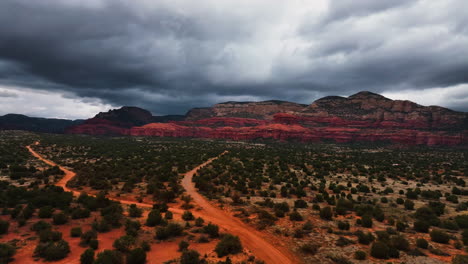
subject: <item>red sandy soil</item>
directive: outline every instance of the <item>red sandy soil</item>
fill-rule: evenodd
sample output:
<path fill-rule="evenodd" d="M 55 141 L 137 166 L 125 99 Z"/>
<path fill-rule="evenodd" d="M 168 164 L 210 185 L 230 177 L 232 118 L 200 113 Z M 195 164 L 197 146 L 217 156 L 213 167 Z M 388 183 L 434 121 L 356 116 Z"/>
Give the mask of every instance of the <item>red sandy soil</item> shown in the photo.
<path fill-rule="evenodd" d="M 208 221 L 218 225 L 222 229 L 227 230 L 228 232 L 240 237 L 241 241 L 245 247 L 251 251 L 253 255 L 269 264 L 301 263 L 288 249 L 278 245 L 273 245 L 267 240 L 265 235 L 222 210 L 214 206 L 206 199 L 198 193 L 192 180 L 194 174 L 201 168 L 218 158 L 216 157 L 207 161 L 186 173 L 182 181 L 182 185 L 186 190 L 188 194 L 192 197 L 195 204 L 201 209 L 193 213 L 195 216 L 203 218 Z M 27 148 L 33 156 L 52 166 L 57 166 L 66 174 L 56 185 L 61 187 L 66 191 L 72 192 L 77 197 L 81 192 L 72 190 L 66 186 L 67 182 L 71 180 L 76 174 L 72 171 L 60 166 L 52 161 L 46 159 L 41 155 L 32 149 L 30 145 Z M 135 204 L 140 207 L 151 208 L 153 204 L 145 203 L 141 203 L 133 201 L 116 198 L 109 198 L 112 200 L 118 201 L 123 204 Z M 169 208 L 174 214 L 181 214 L 184 210 L 176 208 Z M 158 254 L 164 254 L 164 252 L 154 254 L 158 261 L 161 257 L 168 258 Z M 67 258 L 65 263 L 75 263 Z M 153 256 L 150 252 L 149 258 L 150 262 Z M 175 258 L 170 249 L 166 252 L 171 252 L 172 258 Z M 37 141 L 35 145 L 40 144 Z"/>

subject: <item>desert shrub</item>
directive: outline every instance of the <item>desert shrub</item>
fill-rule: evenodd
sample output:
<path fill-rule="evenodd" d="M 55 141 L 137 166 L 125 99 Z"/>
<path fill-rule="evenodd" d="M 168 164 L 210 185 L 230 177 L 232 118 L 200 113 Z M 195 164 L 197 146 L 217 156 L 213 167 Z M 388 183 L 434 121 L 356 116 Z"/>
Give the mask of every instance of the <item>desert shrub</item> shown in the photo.
<path fill-rule="evenodd" d="M 71 228 L 70 232 L 70 236 L 73 237 L 80 237 L 82 233 L 82 231 L 81 227 L 74 227 L 72 228 Z"/>
<path fill-rule="evenodd" d="M 426 207 L 421 207 L 417 209 L 415 215 L 416 219 L 420 220 L 421 221 L 426 221 L 431 225 L 437 225 L 441 222 L 440 221 L 437 214 L 432 208 L 428 207 L 424 206 Z M 439 208 L 435 210 L 440 210 L 440 208 Z"/>
<path fill-rule="evenodd" d="M 307 208 L 307 202 L 301 199 L 297 200 L 294 203 L 294 207 L 297 208 Z"/>
<path fill-rule="evenodd" d="M 135 204 L 131 204 L 128 210 L 128 213 L 130 217 L 141 217 L 142 213 L 142 209 L 137 207 Z"/>
<path fill-rule="evenodd" d="M 468 255 L 456 255 L 452 260 L 452 264 L 464 264 L 468 263 Z"/>
<path fill-rule="evenodd" d="M 16 252 L 16 248 L 11 245 L 6 243 L 0 243 L 0 263 L 8 263 L 13 260 L 12 258 Z"/>
<path fill-rule="evenodd" d="M 141 225 L 139 221 L 135 221 L 128 219 L 127 220 L 125 223 L 125 227 L 126 235 L 132 236 L 136 237 L 138 234 L 139 229 L 140 231 Z"/>
<path fill-rule="evenodd" d="M 129 252 L 126 259 L 126 263 L 131 264 L 142 264 L 146 263 L 147 254 L 146 253 L 142 248 L 135 248 Z"/>
<path fill-rule="evenodd" d="M 455 220 L 458 226 L 463 229 L 468 228 L 468 214 L 464 214 L 466 215 L 459 215 L 455 217 Z"/>
<path fill-rule="evenodd" d="M 219 235 L 219 227 L 217 225 L 210 223 L 203 228 L 203 232 L 207 234 L 212 238 L 218 237 Z"/>
<path fill-rule="evenodd" d="M 293 211 L 289 216 L 291 221 L 303 221 L 303 217 L 302 216 L 299 212 L 295 211 Z"/>
<path fill-rule="evenodd" d="M 410 246 L 408 240 L 402 235 L 394 235 L 390 237 L 390 245 L 394 248 L 405 251 L 409 249 Z"/>
<path fill-rule="evenodd" d="M 397 221 L 396 226 L 397 231 L 402 232 L 404 232 L 407 226 L 407 224 L 400 221 Z"/>
<path fill-rule="evenodd" d="M 111 227 L 111 226 L 107 221 L 106 219 L 101 219 L 98 221 L 95 220 L 92 224 L 92 229 L 96 231 L 102 233 L 110 231 Z"/>
<path fill-rule="evenodd" d="M 366 233 L 362 232 L 360 230 L 355 233 L 358 238 L 358 242 L 361 244 L 368 245 L 375 240 L 375 237 L 370 232 Z"/>
<path fill-rule="evenodd" d="M 57 231 L 53 231 L 49 229 L 47 229 L 39 232 L 39 238 L 40 242 L 46 242 L 53 241 L 57 241 L 62 239 L 62 233 Z"/>
<path fill-rule="evenodd" d="M 239 237 L 228 234 L 227 234 L 222 237 L 222 238 L 218 243 L 215 248 L 215 252 L 217 253 L 218 257 L 222 257 L 227 255 L 230 254 L 236 254 L 242 252 L 242 246 Z"/>
<path fill-rule="evenodd" d="M 160 240 L 162 240 L 166 239 L 170 237 L 174 237 L 179 236 L 181 235 L 183 231 L 183 227 L 180 225 L 176 223 L 170 223 L 165 227 L 160 227 L 156 229 L 156 238 Z"/>
<path fill-rule="evenodd" d="M 203 226 L 204 222 L 204 219 L 200 217 L 199 217 L 195 219 L 195 226 L 199 227 Z"/>
<path fill-rule="evenodd" d="M 95 261 L 94 264 L 123 264 L 123 256 L 119 251 L 113 250 L 105 250 L 99 253 L 98 253 Z"/>
<path fill-rule="evenodd" d="M 349 239 L 342 236 L 340 236 L 337 240 L 335 244 L 336 245 L 341 247 L 346 246 L 351 244 L 355 244 L 355 242 L 354 241 Z"/>
<path fill-rule="evenodd" d="M 145 241 L 142 241 L 141 244 L 141 248 L 147 252 L 151 250 L 151 246 L 149 242 Z"/>
<path fill-rule="evenodd" d="M 438 243 L 447 244 L 449 241 L 450 240 L 450 236 L 445 232 L 441 230 L 435 229 L 430 232 L 430 236 L 432 241 Z"/>
<path fill-rule="evenodd" d="M 445 220 L 441 222 L 441 227 L 446 229 L 453 230 L 455 231 L 460 229 L 457 223 L 455 222 L 457 221 L 451 220 Z"/>
<path fill-rule="evenodd" d="M 164 218 L 168 220 L 173 219 L 173 213 L 171 211 L 167 211 L 166 213 L 165 211 L 165 217 Z"/>
<path fill-rule="evenodd" d="M 359 250 L 354 253 L 354 258 L 357 260 L 364 260 L 368 257 L 367 256 L 366 252 Z"/>
<path fill-rule="evenodd" d="M 327 220 L 331 220 L 333 216 L 333 213 L 331 207 L 327 207 L 329 206 L 322 208 L 320 211 L 320 217 L 323 219 Z"/>
<path fill-rule="evenodd" d="M 307 221 L 303 224 L 302 229 L 305 231 L 311 231 L 313 229 L 313 225 L 311 221 Z"/>
<path fill-rule="evenodd" d="M 39 218 L 48 218 L 52 217 L 52 216 L 54 209 L 52 206 L 44 206 L 39 209 L 39 213 L 38 214 Z"/>
<path fill-rule="evenodd" d="M 97 250 L 99 245 L 99 241 L 96 239 L 91 239 L 89 242 L 89 247 L 95 250 Z"/>
<path fill-rule="evenodd" d="M 36 247 L 34 251 L 34 255 L 43 258 L 47 261 L 54 261 L 62 259 L 66 257 L 70 251 L 70 249 L 69 245 L 66 241 L 62 240 L 58 240 L 60 241 L 54 241 L 43 243 L 39 243 L 37 247 Z"/>
<path fill-rule="evenodd" d="M 423 249 L 427 249 L 429 245 L 429 243 L 427 242 L 428 241 L 422 238 L 418 238 L 416 241 L 416 246 Z"/>
<path fill-rule="evenodd" d="M 80 264 L 93 264 L 94 262 L 95 257 L 95 253 L 93 249 L 88 248 L 81 254 L 80 259 Z"/>
<path fill-rule="evenodd" d="M 81 246 L 85 246 L 89 245 L 90 241 L 97 238 L 97 232 L 94 230 L 89 230 L 89 231 L 82 233 L 81 236 L 80 244 Z"/>
<path fill-rule="evenodd" d="M 183 252 L 180 259 L 180 264 L 198 264 L 202 263 L 200 259 L 200 255 L 197 251 L 193 250 L 187 250 Z"/>
<path fill-rule="evenodd" d="M 53 224 L 56 225 L 62 225 L 68 222 L 68 217 L 65 213 L 61 212 L 54 214 L 52 218 L 53 218 Z"/>
<path fill-rule="evenodd" d="M 182 214 L 182 219 L 186 221 L 191 221 L 195 219 L 193 215 L 190 211 L 184 211 L 183 216 Z"/>
<path fill-rule="evenodd" d="M 0 218 L 0 235 L 5 234 L 7 233 L 9 228 L 10 224 L 8 221 L 2 220 Z"/>
<path fill-rule="evenodd" d="M 407 199 L 406 201 L 405 199 L 404 206 L 406 210 L 414 210 L 414 205 L 415 205 L 413 201 Z"/>
<path fill-rule="evenodd" d="M 189 245 L 189 243 L 187 241 L 183 240 L 181 240 L 178 245 L 179 249 L 179 251 L 183 251 L 188 249 Z"/>
<path fill-rule="evenodd" d="M 418 220 L 414 222 L 414 230 L 418 232 L 424 233 L 428 233 L 430 226 L 430 224 L 426 221 L 420 220 Z"/>
<path fill-rule="evenodd" d="M 311 255 L 315 255 L 320 247 L 320 245 L 311 243 L 306 243 L 301 246 L 300 249 L 303 253 Z"/>
<path fill-rule="evenodd" d="M 128 252 L 135 242 L 135 238 L 131 236 L 125 235 L 124 235 L 114 241 L 113 246 L 116 250 L 123 252 Z"/>
<path fill-rule="evenodd" d="M 155 210 L 153 209 L 148 215 L 146 222 L 146 225 L 152 227 L 161 224 L 163 220 L 161 213 L 157 210 Z"/>
<path fill-rule="evenodd" d="M 361 221 L 361 225 L 364 227 L 368 228 L 372 228 L 373 224 L 372 218 L 368 215 L 364 215 L 363 217 L 362 215 Z"/>
<path fill-rule="evenodd" d="M 51 225 L 48 223 L 42 220 L 39 221 L 32 225 L 31 230 L 38 232 L 42 230 L 51 229 Z"/>
<path fill-rule="evenodd" d="M 86 208 L 76 207 L 71 212 L 71 218 L 74 219 L 79 219 L 86 218 L 90 216 L 90 210 Z"/>
<path fill-rule="evenodd" d="M 466 230 L 463 230 L 461 234 L 462 236 L 462 240 L 464 244 L 464 245 L 468 245 L 468 229 L 464 229 Z"/>
<path fill-rule="evenodd" d="M 389 248 L 384 242 L 378 241 L 372 244 L 370 251 L 370 255 L 373 257 L 380 259 L 388 259 L 389 257 Z"/>

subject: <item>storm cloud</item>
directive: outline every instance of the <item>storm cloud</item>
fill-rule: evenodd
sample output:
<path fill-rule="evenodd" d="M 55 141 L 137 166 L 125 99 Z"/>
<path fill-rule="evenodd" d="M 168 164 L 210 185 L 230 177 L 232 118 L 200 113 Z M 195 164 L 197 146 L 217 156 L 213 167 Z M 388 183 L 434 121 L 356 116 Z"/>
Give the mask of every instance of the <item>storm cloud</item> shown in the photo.
<path fill-rule="evenodd" d="M 45 91 L 78 101 L 95 107 L 99 101 L 102 109 L 110 106 L 135 105 L 151 110 L 154 114 L 183 113 L 192 107 L 209 105 L 228 100 L 256 100 L 279 99 L 307 103 L 326 95 L 349 95 L 362 90 L 378 92 L 393 98 L 410 99 L 422 104 L 436 104 L 468 111 L 468 18 L 465 13 L 468 3 L 463 0 L 419 0 L 376 1 L 370 0 L 264 1 L 190 1 L 58 0 L 1 0 L 0 5 L 0 85 L 8 88 L 8 95 L 16 94 L 15 89 Z M 432 99 L 432 93 L 445 94 L 437 102 Z"/>

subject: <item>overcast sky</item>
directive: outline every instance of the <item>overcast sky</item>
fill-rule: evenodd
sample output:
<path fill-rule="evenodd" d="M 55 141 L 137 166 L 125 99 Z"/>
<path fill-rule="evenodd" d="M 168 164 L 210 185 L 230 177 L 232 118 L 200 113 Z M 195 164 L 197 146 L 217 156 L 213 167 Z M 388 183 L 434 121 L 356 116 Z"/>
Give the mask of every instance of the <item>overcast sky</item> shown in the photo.
<path fill-rule="evenodd" d="M 364 90 L 373 91 L 394 99 L 408 99 L 424 105 L 435 104 L 468 112 L 468 0 L 290 0 L 286 1 L 226 0 L 126 0 L 0 0 L 0 115 L 12 112 L 44 117 L 85 118 L 93 116 L 98 112 L 126 105 L 143 107 L 157 114 L 184 114 L 189 108 L 233 100 L 241 101 L 279 99 L 309 104 L 316 99 L 328 95 L 349 95 Z"/>

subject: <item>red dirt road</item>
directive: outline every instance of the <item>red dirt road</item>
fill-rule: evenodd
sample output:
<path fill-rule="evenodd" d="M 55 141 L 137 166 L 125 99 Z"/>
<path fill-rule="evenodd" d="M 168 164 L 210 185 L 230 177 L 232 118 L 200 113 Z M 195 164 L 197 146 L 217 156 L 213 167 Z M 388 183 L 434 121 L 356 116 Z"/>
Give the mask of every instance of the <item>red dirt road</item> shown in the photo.
<path fill-rule="evenodd" d="M 193 199 L 194 203 L 202 209 L 192 212 L 195 216 L 204 218 L 204 219 L 217 225 L 240 238 L 243 245 L 253 253 L 258 258 L 269 264 L 275 264 L 300 263 L 294 255 L 286 248 L 280 246 L 276 246 L 268 242 L 262 233 L 244 223 L 243 222 L 211 204 L 208 200 L 198 193 L 192 180 L 194 174 L 201 168 L 207 165 L 219 157 L 215 157 L 208 160 L 185 174 L 181 184 Z M 71 180 L 76 174 L 72 171 L 60 166 L 52 161 L 46 159 L 41 155 L 32 149 L 30 145 L 27 148 L 33 156 L 52 166 L 57 166 L 66 174 L 56 185 L 62 187 L 65 191 L 72 192 L 75 196 L 79 196 L 81 192 L 72 190 L 66 186 L 67 182 Z M 140 207 L 150 208 L 154 205 L 147 203 L 140 203 L 133 201 L 115 198 L 108 198 L 117 201 L 123 204 L 135 204 Z M 177 214 L 181 214 L 185 211 L 177 208 L 170 208 L 171 211 Z M 37 141 L 35 145 L 40 144 Z"/>

